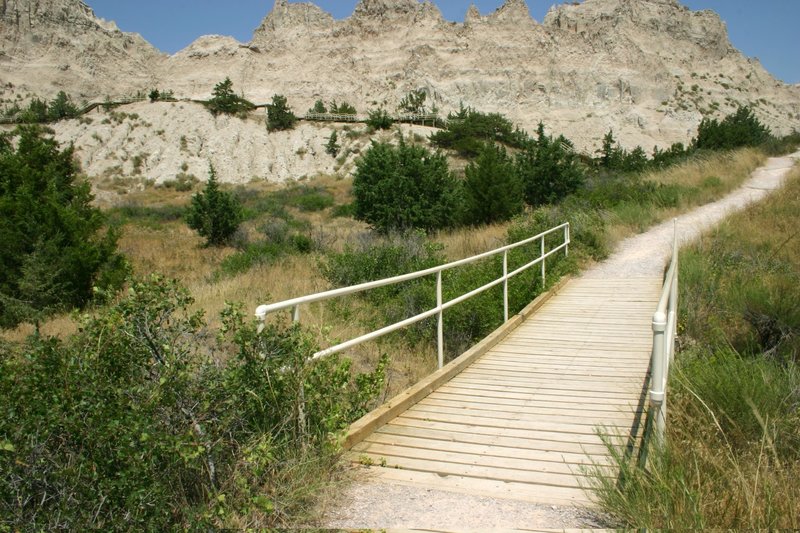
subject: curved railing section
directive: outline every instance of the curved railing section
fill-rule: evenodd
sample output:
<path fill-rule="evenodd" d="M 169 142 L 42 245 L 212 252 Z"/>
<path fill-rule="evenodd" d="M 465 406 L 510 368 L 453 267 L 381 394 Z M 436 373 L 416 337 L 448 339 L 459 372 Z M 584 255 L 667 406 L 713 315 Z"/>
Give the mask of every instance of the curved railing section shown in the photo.
<path fill-rule="evenodd" d="M 570 224 L 566 223 L 527 239 L 481 254 L 428 269 L 389 278 L 331 290 L 258 307 L 255 313 L 257 318 L 263 322 L 269 314 L 286 309 L 292 309 L 294 322 L 300 321 L 300 306 L 312 303 L 357 293 L 385 286 L 392 285 L 432 275 L 436 275 L 436 306 L 414 316 L 320 351 L 313 355 L 311 359 L 316 359 L 345 350 L 434 316 L 438 316 L 437 335 L 438 365 L 440 369 L 444 364 L 443 312 L 448 309 L 491 288 L 503 284 L 503 296 L 504 322 L 509 320 L 508 281 L 539 263 L 543 285 L 546 280 L 546 259 L 562 250 L 567 256 L 570 242 Z M 494 256 L 499 254 L 503 256 L 502 276 L 480 287 L 445 302 L 442 296 L 442 272 Z M 508 271 L 508 253 L 514 249 L 540 241 L 539 256 L 513 271 Z M 563 233 L 563 242 L 550 250 L 546 250 L 546 236 Z"/>
<path fill-rule="evenodd" d="M 653 341 L 651 360 L 650 392 L 651 416 L 655 416 L 655 430 L 658 438 L 662 439 L 666 429 L 667 405 L 667 396 L 666 391 L 670 365 L 674 357 L 675 341 L 677 330 L 678 289 L 678 271 L 679 255 L 677 241 L 677 221 L 675 221 L 675 231 L 673 239 L 673 245 L 672 258 L 666 275 L 658 305 L 652 319 Z"/>

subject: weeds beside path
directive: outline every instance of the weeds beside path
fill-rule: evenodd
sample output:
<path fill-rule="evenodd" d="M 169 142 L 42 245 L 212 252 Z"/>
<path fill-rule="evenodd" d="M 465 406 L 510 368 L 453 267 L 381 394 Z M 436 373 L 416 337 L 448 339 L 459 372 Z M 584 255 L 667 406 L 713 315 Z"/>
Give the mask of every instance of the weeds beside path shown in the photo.
<path fill-rule="evenodd" d="M 704 232 L 730 214 L 762 199 L 771 192 L 781 187 L 789 171 L 800 158 L 800 151 L 789 156 L 770 159 L 736 190 L 719 200 L 704 205 L 686 213 L 677 216 L 677 225 L 679 245 L 683 245 L 697 239 Z M 671 253 L 674 223 L 670 220 L 658 225 L 645 232 L 626 239 L 618 244 L 612 255 L 605 261 L 585 272 L 582 276 L 596 278 L 644 276 L 650 277 L 661 275 L 667 259 Z"/>

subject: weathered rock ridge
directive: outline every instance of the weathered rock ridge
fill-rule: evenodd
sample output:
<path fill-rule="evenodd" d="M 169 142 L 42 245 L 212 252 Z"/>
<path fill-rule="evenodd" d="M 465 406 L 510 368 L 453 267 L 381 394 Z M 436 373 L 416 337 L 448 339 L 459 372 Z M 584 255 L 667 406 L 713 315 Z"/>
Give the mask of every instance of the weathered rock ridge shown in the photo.
<path fill-rule="evenodd" d="M 413 0 L 361 0 L 350 17 L 339 21 L 313 4 L 277 0 L 248 43 L 221 36 L 204 36 L 171 57 L 160 53 L 137 35 L 120 32 L 114 24 L 101 20 L 80 0 L 0 0 L 0 81 L 17 92 L 49 96 L 62 89 L 79 98 L 98 100 L 156 88 L 173 90 L 178 97 L 207 98 L 215 84 L 228 75 L 249 100 L 264 103 L 277 93 L 285 94 L 295 110 L 306 110 L 316 99 L 348 101 L 363 112 L 380 105 L 392 110 L 410 89 L 424 89 L 443 113 L 465 104 L 484 111 L 502 112 L 528 130 L 542 120 L 551 130 L 573 139 L 581 150 L 593 151 L 610 127 L 623 145 L 650 148 L 689 141 L 703 116 L 723 116 L 742 104 L 751 105 L 760 118 L 780 134 L 800 127 L 800 88 L 777 81 L 754 59 L 746 58 L 731 45 L 724 22 L 713 11 L 691 11 L 676 0 L 591 0 L 552 7 L 541 24 L 531 18 L 525 0 L 507 0 L 496 12 L 483 16 L 472 6 L 461 23 L 446 22 L 433 2 Z"/>

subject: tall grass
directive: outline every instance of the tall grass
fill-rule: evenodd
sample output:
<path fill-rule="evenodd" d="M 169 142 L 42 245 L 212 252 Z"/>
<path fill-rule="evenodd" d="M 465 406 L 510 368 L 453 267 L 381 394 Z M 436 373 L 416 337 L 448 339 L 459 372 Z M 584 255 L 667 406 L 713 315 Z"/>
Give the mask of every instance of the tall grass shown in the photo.
<path fill-rule="evenodd" d="M 600 475 L 594 479 L 600 503 L 622 527 L 751 529 L 800 528 L 800 346 L 800 194 L 800 168 L 791 172 L 785 189 L 730 219 L 682 254 L 680 343 L 683 347 L 670 378 L 668 428 L 664 447 L 652 446 L 647 470 L 639 469 L 612 445 L 625 483 L 606 482 Z"/>

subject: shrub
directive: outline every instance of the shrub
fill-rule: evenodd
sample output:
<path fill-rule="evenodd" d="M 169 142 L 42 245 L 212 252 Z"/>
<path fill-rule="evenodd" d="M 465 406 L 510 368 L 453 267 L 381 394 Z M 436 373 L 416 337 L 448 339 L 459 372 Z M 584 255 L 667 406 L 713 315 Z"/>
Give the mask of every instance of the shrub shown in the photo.
<path fill-rule="evenodd" d="M 48 116 L 49 121 L 56 122 L 64 119 L 73 118 L 78 115 L 78 110 L 64 91 L 60 91 L 54 99 L 49 105 Z"/>
<path fill-rule="evenodd" d="M 312 108 L 311 107 L 308 111 L 309 114 L 325 114 L 329 112 L 327 108 L 322 100 L 317 100 Z"/>
<path fill-rule="evenodd" d="M 490 144 L 486 144 L 475 161 L 470 163 L 465 170 L 466 178 L 464 182 L 465 214 L 465 221 L 472 224 L 486 224 L 494 222 L 508 220 L 523 210 L 523 199 L 522 184 L 511 159 L 507 155 L 505 150 Z"/>
<path fill-rule="evenodd" d="M 448 117 L 447 129 L 435 133 L 430 136 L 431 143 L 441 148 L 456 150 L 463 157 L 475 157 L 482 151 L 484 142 L 498 142 L 513 148 L 523 148 L 529 139 L 526 133 L 516 127 L 503 115 L 495 113 L 486 114 L 462 106 L 458 113 L 451 113 Z"/>
<path fill-rule="evenodd" d="M 516 171 L 523 182 L 526 202 L 533 206 L 561 201 L 565 197 L 579 189 L 584 184 L 584 173 L 575 154 L 571 143 L 561 135 L 556 140 L 544 133 L 544 125 L 540 122 L 537 133 L 537 140 L 528 144 L 524 150 L 517 155 L 515 163 Z"/>
<path fill-rule="evenodd" d="M 275 131 L 292 129 L 297 121 L 296 117 L 288 106 L 286 97 L 282 95 L 277 94 L 272 97 L 272 102 L 267 109 L 267 127 L 268 131 Z"/>
<path fill-rule="evenodd" d="M 106 221 L 98 209 L 90 205 L 93 199 L 88 182 L 78 181 L 72 146 L 61 151 L 56 142 L 43 137 L 43 129 L 35 127 L 19 127 L 13 135 L 18 138 L 16 150 L 4 139 L 0 144 L 0 327 L 14 326 L 21 322 L 37 323 L 44 317 L 59 310 L 83 306 L 92 299 L 94 286 L 104 291 L 118 286 L 127 269 L 124 259 L 116 250 L 117 232 L 113 230 L 101 231 Z"/>
<path fill-rule="evenodd" d="M 233 84 L 229 77 L 214 86 L 212 98 L 206 104 L 207 108 L 215 115 L 222 113 L 227 114 L 238 114 L 247 112 L 255 108 L 254 104 L 235 94 L 233 90 Z"/>
<path fill-rule="evenodd" d="M 444 156 L 420 146 L 409 145 L 401 138 L 399 146 L 374 142 L 364 155 L 357 160 L 353 184 L 353 190 L 356 218 L 365 221 L 381 232 L 414 228 L 430 230 L 453 226 L 459 221 L 460 191 L 459 184 L 450 173 Z"/>
<path fill-rule="evenodd" d="M 703 119 L 699 125 L 697 137 L 693 141 L 693 148 L 698 149 L 727 150 L 745 146 L 758 146 L 772 139 L 771 131 L 757 119 L 749 107 L 738 107 L 736 112 L 726 117 L 720 122 L 715 119 Z"/>
<path fill-rule="evenodd" d="M 374 373 L 351 376 L 349 361 L 331 357 L 311 364 L 307 360 L 317 347 L 299 327 L 268 326 L 261 334 L 234 305 L 223 312 L 219 344 L 214 347 L 201 316 L 188 311 L 193 301 L 186 291 L 174 283 L 155 277 L 147 281 L 133 281 L 124 300 L 93 317 L 85 317 L 78 333 L 63 341 L 33 337 L 23 346 L 0 346 L 0 499 L 0 527 L 11 529 L 127 529 L 158 530 L 196 528 L 215 529 L 245 524 L 263 527 L 285 526 L 314 486 L 324 481 L 331 458 L 332 436 L 363 414 L 384 385 L 386 361 L 382 360 Z M 318 473 L 309 477 L 308 464 L 317 464 Z"/>
<path fill-rule="evenodd" d="M 382 108 L 369 111 L 367 120 L 366 122 L 368 126 L 374 130 L 383 130 L 391 128 L 393 124 L 393 118 L 383 109 Z"/>
<path fill-rule="evenodd" d="M 422 89 L 410 91 L 406 96 L 405 95 L 398 106 L 398 110 L 406 113 L 417 114 L 424 114 L 426 110 L 425 105 L 427 97 L 427 93 Z"/>
<path fill-rule="evenodd" d="M 334 114 L 351 115 L 356 115 L 357 111 L 355 107 L 350 104 L 346 102 L 342 102 L 341 104 L 337 104 L 334 99 L 330 104 L 330 113 Z"/>
<path fill-rule="evenodd" d="M 335 158 L 338 154 L 341 148 L 341 147 L 338 143 L 338 133 L 334 130 L 328 140 L 325 147 L 326 153 Z"/>
<path fill-rule="evenodd" d="M 214 169 L 211 165 L 209 169 L 210 175 L 203 192 L 193 195 L 191 203 L 186 215 L 187 224 L 201 236 L 206 238 L 206 244 L 210 246 L 220 246 L 228 242 L 235 232 L 243 218 L 241 206 L 237 200 L 229 193 L 220 190 Z"/>

